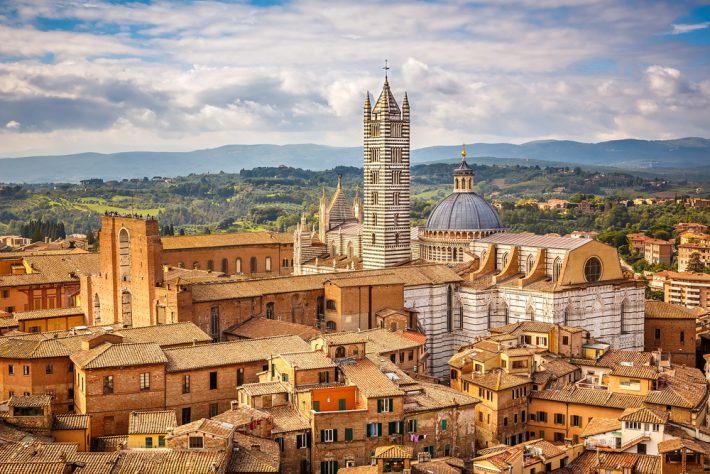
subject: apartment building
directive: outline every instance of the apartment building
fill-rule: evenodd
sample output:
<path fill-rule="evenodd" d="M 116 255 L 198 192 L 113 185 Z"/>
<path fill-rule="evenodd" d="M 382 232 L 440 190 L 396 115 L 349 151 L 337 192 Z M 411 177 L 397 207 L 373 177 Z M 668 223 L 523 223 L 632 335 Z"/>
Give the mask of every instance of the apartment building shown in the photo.
<path fill-rule="evenodd" d="M 654 280 L 663 285 L 664 301 L 668 303 L 685 306 L 690 308 L 699 307 L 706 309 L 710 309 L 710 275 L 707 274 L 684 272 L 662 271 L 654 274 Z"/>
<path fill-rule="evenodd" d="M 644 349 L 649 352 L 656 351 L 661 351 L 663 355 L 668 357 L 672 364 L 694 366 L 696 357 L 696 341 L 697 313 L 682 306 L 658 301 L 649 301 L 645 305 Z"/>

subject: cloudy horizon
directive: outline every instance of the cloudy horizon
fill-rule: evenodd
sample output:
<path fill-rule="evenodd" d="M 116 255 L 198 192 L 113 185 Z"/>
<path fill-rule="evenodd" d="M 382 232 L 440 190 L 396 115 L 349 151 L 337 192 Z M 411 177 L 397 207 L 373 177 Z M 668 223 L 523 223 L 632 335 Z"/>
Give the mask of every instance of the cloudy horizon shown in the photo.
<path fill-rule="evenodd" d="M 388 58 L 390 83 L 399 102 L 406 89 L 412 108 L 412 147 L 478 142 L 523 142 L 541 139 L 567 139 L 592 142 L 623 138 L 664 139 L 692 136 L 709 137 L 710 122 L 710 7 L 691 1 L 622 2 L 611 0 L 524 0 L 425 2 L 392 1 L 320 2 L 312 0 L 237 2 L 124 2 L 19 0 L 0 4 L 0 158 L 27 155 L 144 150 L 175 151 L 217 147 L 225 144 L 312 143 L 340 146 L 360 146 L 362 104 L 368 89 L 375 100 L 382 86 L 384 58 Z"/>

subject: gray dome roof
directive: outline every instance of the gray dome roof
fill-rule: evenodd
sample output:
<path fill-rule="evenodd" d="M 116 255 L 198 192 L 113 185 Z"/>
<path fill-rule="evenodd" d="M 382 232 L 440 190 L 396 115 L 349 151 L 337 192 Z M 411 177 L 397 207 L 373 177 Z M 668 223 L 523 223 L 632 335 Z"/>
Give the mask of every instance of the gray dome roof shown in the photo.
<path fill-rule="evenodd" d="M 496 211 L 483 197 L 471 192 L 456 192 L 451 194 L 439 203 L 432 211 L 425 227 L 430 230 L 479 230 L 502 229 L 503 227 Z"/>

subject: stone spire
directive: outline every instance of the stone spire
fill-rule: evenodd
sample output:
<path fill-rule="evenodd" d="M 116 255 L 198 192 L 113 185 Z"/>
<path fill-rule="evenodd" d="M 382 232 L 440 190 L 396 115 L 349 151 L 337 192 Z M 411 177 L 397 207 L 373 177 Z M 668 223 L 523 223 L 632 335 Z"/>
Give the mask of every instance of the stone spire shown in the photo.
<path fill-rule="evenodd" d="M 461 156 L 462 156 L 460 165 L 453 171 L 454 183 L 454 192 L 473 192 L 474 178 L 475 174 L 473 170 L 467 163 L 466 158 L 467 154 L 465 144 L 463 144 L 462 147 Z"/>

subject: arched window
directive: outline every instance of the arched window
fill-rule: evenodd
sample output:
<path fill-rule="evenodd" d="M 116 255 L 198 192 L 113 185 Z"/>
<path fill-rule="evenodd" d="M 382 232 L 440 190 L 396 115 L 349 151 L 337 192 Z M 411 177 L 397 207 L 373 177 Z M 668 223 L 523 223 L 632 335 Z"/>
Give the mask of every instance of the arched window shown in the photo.
<path fill-rule="evenodd" d="M 563 324 L 565 325 L 569 325 L 571 320 L 572 314 L 572 309 L 571 305 L 569 305 L 564 309 L 563 320 Z"/>
<path fill-rule="evenodd" d="M 375 233 L 372 233 L 371 237 L 372 241 L 372 245 L 375 245 L 376 243 L 376 238 Z"/>
<path fill-rule="evenodd" d="M 509 310 L 508 306 L 504 301 L 502 304 L 502 312 L 503 316 L 504 324 L 505 325 L 509 324 Z"/>
<path fill-rule="evenodd" d="M 597 282 L 601 279 L 602 271 L 602 265 L 601 261 L 598 257 L 592 256 L 585 262 L 584 269 L 585 280 L 590 283 Z"/>
<path fill-rule="evenodd" d="M 257 258 L 255 257 L 251 257 L 250 260 L 250 273 L 256 273 L 257 271 Z"/>
<path fill-rule="evenodd" d="M 529 254 L 527 258 L 526 265 L 526 275 L 530 275 L 532 272 L 534 267 L 534 263 L 535 259 L 533 254 Z"/>
<path fill-rule="evenodd" d="M 451 285 L 449 285 L 447 291 L 447 332 L 451 332 L 453 328 L 452 326 L 453 306 L 453 289 Z"/>
<path fill-rule="evenodd" d="M 393 205 L 399 205 L 400 203 L 400 194 L 399 192 L 395 192 L 394 194 L 393 192 Z"/>
<path fill-rule="evenodd" d="M 272 260 L 271 256 L 267 256 L 265 259 L 265 266 L 266 272 L 271 272 L 272 270 Z"/>
<path fill-rule="evenodd" d="M 399 236 L 399 235 L 397 232 L 395 235 L 395 246 L 398 246 L 400 241 Z"/>
<path fill-rule="evenodd" d="M 132 325 L 132 296 L 130 292 L 124 289 L 121 296 L 122 310 L 122 324 L 130 326 Z"/>
<path fill-rule="evenodd" d="M 504 252 L 501 258 L 501 270 L 505 268 L 508 262 L 508 252 Z"/>
<path fill-rule="evenodd" d="M 336 310 L 336 301 L 331 299 L 328 299 L 326 303 L 326 309 L 331 310 Z"/>
<path fill-rule="evenodd" d="M 377 205 L 378 203 L 378 194 L 376 191 L 372 191 L 371 194 L 371 202 L 373 205 Z"/>
<path fill-rule="evenodd" d="M 335 358 L 342 358 L 346 357 L 346 352 L 345 347 L 341 346 L 338 346 L 336 349 L 335 354 Z"/>
<path fill-rule="evenodd" d="M 235 273 L 237 274 L 241 274 L 242 272 L 242 260 L 241 258 L 237 258 L 235 264 Z"/>
<path fill-rule="evenodd" d="M 455 178 L 455 189 L 458 190 L 459 188 L 459 179 L 457 178 Z"/>
<path fill-rule="evenodd" d="M 353 258 L 353 248 L 352 241 L 348 241 L 346 250 L 346 254 L 348 258 Z"/>
<path fill-rule="evenodd" d="M 179 263 L 178 261 L 178 268 L 184 268 L 184 262 L 180 261 Z"/>
<path fill-rule="evenodd" d="M 130 243 L 130 237 L 127 229 L 123 228 L 119 231 L 119 258 L 120 276 L 122 281 L 127 282 L 131 282 L 131 266 Z"/>
<path fill-rule="evenodd" d="M 486 329 L 490 329 L 491 327 L 492 312 L 493 308 L 493 302 L 489 303 L 487 307 L 486 322 Z"/>
<path fill-rule="evenodd" d="M 326 325 L 326 329 L 331 331 L 335 331 L 336 329 L 336 323 L 332 321 L 327 321 Z"/>
<path fill-rule="evenodd" d="M 553 274 L 552 278 L 553 282 L 557 282 L 561 275 L 562 267 L 562 260 L 560 257 L 556 257 L 553 263 Z"/>
<path fill-rule="evenodd" d="M 199 262 L 195 261 L 194 260 L 192 267 L 194 269 L 199 269 Z"/>
<path fill-rule="evenodd" d="M 371 221 L 373 226 L 377 226 L 378 224 L 377 214 L 375 213 L 373 213 L 371 217 Z"/>
<path fill-rule="evenodd" d="M 274 306 L 275 306 L 273 302 L 270 302 L 266 304 L 266 318 L 269 319 L 274 319 Z"/>
<path fill-rule="evenodd" d="M 207 270 L 210 271 L 214 271 L 214 261 L 210 259 L 207 263 Z"/>
<path fill-rule="evenodd" d="M 531 305 L 529 305 L 526 311 L 526 317 L 528 321 L 535 321 L 535 311 L 533 306 Z"/>
<path fill-rule="evenodd" d="M 225 274 L 228 274 L 228 260 L 227 258 L 223 258 L 221 264 L 221 272 Z"/>
<path fill-rule="evenodd" d="M 94 297 L 93 306 L 93 313 L 94 323 L 98 323 L 101 322 L 101 312 L 100 301 L 98 293 L 95 293 Z"/>
<path fill-rule="evenodd" d="M 460 305 L 459 308 L 459 315 L 458 328 L 461 329 L 463 328 L 464 316 L 464 310 L 463 305 Z"/>
<path fill-rule="evenodd" d="M 487 254 L 487 250 L 484 249 L 481 253 L 480 260 L 481 264 L 485 259 Z"/>
<path fill-rule="evenodd" d="M 219 306 L 212 306 L 210 312 L 210 334 L 212 338 L 215 342 L 219 340 L 220 329 L 219 312 Z"/>
<path fill-rule="evenodd" d="M 458 260 L 458 253 L 457 248 L 453 248 L 453 260 L 456 261 Z"/>

